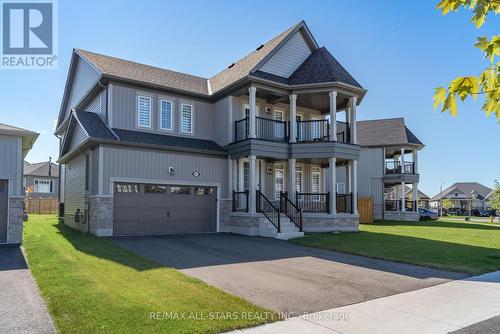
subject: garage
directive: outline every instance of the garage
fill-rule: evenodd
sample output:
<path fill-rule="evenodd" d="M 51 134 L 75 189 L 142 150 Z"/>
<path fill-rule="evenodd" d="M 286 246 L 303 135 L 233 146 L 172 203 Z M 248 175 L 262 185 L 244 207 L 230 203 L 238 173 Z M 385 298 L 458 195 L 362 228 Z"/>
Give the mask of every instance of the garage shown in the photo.
<path fill-rule="evenodd" d="M 113 217 L 113 235 L 144 235 L 197 233 L 216 232 L 217 208 L 217 187 L 155 184 L 121 183 L 114 183 Z"/>

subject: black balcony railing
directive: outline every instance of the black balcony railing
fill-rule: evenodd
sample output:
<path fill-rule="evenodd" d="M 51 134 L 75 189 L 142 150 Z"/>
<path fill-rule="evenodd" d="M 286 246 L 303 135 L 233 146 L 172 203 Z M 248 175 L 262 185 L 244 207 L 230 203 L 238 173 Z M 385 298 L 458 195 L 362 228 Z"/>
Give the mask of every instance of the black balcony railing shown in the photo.
<path fill-rule="evenodd" d="M 352 193 L 348 193 L 350 194 L 337 194 L 336 197 L 336 203 L 337 213 L 351 213 L 353 212 Z"/>
<path fill-rule="evenodd" d="M 350 127 L 348 123 L 338 121 L 337 124 L 337 131 L 336 138 L 337 142 L 347 143 L 351 143 L 351 138 Z"/>
<path fill-rule="evenodd" d="M 385 173 L 388 174 L 399 174 L 404 173 L 409 174 L 413 174 L 415 173 L 414 162 L 405 162 L 404 167 L 403 169 L 400 161 L 396 161 L 390 160 L 391 161 L 386 161 L 385 166 Z"/>
<path fill-rule="evenodd" d="M 328 120 L 306 120 L 302 121 L 297 121 L 297 136 L 296 138 L 297 142 L 308 142 L 329 141 L 329 128 L 330 126 Z"/>
<path fill-rule="evenodd" d="M 256 117 L 256 138 L 262 140 L 278 142 L 289 142 L 289 134 L 288 132 L 289 128 L 287 122 L 266 118 L 260 117 Z"/>
<path fill-rule="evenodd" d="M 233 191 L 232 196 L 232 211 L 235 212 L 248 212 L 249 210 L 249 195 L 248 197 L 249 191 L 247 190 L 243 191 Z"/>
<path fill-rule="evenodd" d="M 279 234 L 281 231 L 280 215 L 281 211 L 279 207 L 279 202 L 277 206 L 274 204 L 258 190 L 256 192 L 256 211 L 263 214 L 268 220 L 277 230 Z"/>
<path fill-rule="evenodd" d="M 289 142 L 289 128 L 287 122 L 266 118 L 260 117 L 256 117 L 255 129 L 256 135 L 256 139 L 278 142 Z M 249 117 L 236 121 L 234 125 L 235 143 L 250 138 L 250 129 L 249 131 L 250 124 Z"/>
<path fill-rule="evenodd" d="M 402 211 L 402 201 L 400 200 L 385 200 L 385 211 Z M 405 210 L 410 212 L 414 212 L 417 211 L 418 206 L 416 201 L 411 201 L 407 200 L 406 202 L 405 200 Z"/>
<path fill-rule="evenodd" d="M 329 204 L 329 199 L 330 193 L 302 193 L 296 192 L 296 202 L 297 206 L 305 212 L 317 212 L 330 213 Z"/>
<path fill-rule="evenodd" d="M 280 192 L 280 209 L 290 220 L 290 221 L 296 225 L 300 232 L 302 232 L 302 225 L 303 224 L 302 217 L 302 209 L 299 208 L 296 203 L 293 203 L 289 198 L 287 192 Z"/>

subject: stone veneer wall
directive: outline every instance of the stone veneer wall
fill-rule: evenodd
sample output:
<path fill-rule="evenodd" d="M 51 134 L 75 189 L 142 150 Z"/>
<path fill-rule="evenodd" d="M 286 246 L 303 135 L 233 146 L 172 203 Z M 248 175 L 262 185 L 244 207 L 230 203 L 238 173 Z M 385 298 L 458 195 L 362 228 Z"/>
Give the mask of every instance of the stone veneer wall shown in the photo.
<path fill-rule="evenodd" d="M 23 205 L 24 197 L 9 197 L 9 208 L 8 218 L 9 222 L 8 225 L 8 229 L 7 242 L 11 244 L 22 244 L 23 224 Z"/>
<path fill-rule="evenodd" d="M 343 214 L 338 214 L 333 216 L 325 214 L 311 214 L 305 213 L 303 216 L 303 232 L 331 232 L 335 231 L 350 232 L 355 232 L 359 231 L 359 215 Z"/>
<path fill-rule="evenodd" d="M 94 196 L 89 198 L 90 208 L 89 216 L 90 232 L 91 233 L 97 236 L 113 236 L 113 198 L 108 196 Z"/>
<path fill-rule="evenodd" d="M 410 221 L 419 221 L 420 216 L 419 216 L 418 212 L 411 212 L 405 211 L 407 212 L 397 211 L 386 211 L 384 214 L 384 220 L 389 220 Z"/>

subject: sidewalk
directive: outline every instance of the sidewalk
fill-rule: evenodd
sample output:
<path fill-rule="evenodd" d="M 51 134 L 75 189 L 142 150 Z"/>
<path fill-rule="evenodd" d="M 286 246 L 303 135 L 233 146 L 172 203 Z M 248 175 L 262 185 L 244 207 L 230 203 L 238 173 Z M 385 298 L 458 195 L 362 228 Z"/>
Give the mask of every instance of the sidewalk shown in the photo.
<path fill-rule="evenodd" d="M 454 281 L 431 287 L 351 305 L 332 309 L 262 326 L 233 332 L 242 334 L 301 333 L 324 333 L 363 334 L 414 333 L 418 334 L 443 333 L 452 332 L 471 325 L 500 315 L 500 271 L 466 279 Z M 338 320 L 343 317 L 348 320 Z"/>

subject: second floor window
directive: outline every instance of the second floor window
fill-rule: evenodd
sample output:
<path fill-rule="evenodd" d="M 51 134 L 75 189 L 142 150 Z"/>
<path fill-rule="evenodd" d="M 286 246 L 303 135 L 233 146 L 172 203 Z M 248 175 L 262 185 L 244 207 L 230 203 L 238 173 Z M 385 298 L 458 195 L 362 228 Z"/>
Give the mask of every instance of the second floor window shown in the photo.
<path fill-rule="evenodd" d="M 160 100 L 160 128 L 163 130 L 171 130 L 173 129 L 172 124 L 173 126 L 173 102 L 169 100 Z"/>
<path fill-rule="evenodd" d="M 34 192 L 39 193 L 51 193 L 52 191 L 52 180 L 36 179 L 34 181 Z"/>
<path fill-rule="evenodd" d="M 138 97 L 137 95 L 137 126 L 142 127 L 150 128 L 151 126 L 151 108 L 152 100 L 151 98 L 147 96 L 143 96 L 139 95 Z"/>
<path fill-rule="evenodd" d="M 181 107 L 181 122 L 180 126 L 182 134 L 183 133 L 193 133 L 193 106 L 188 104 L 182 104 Z"/>

